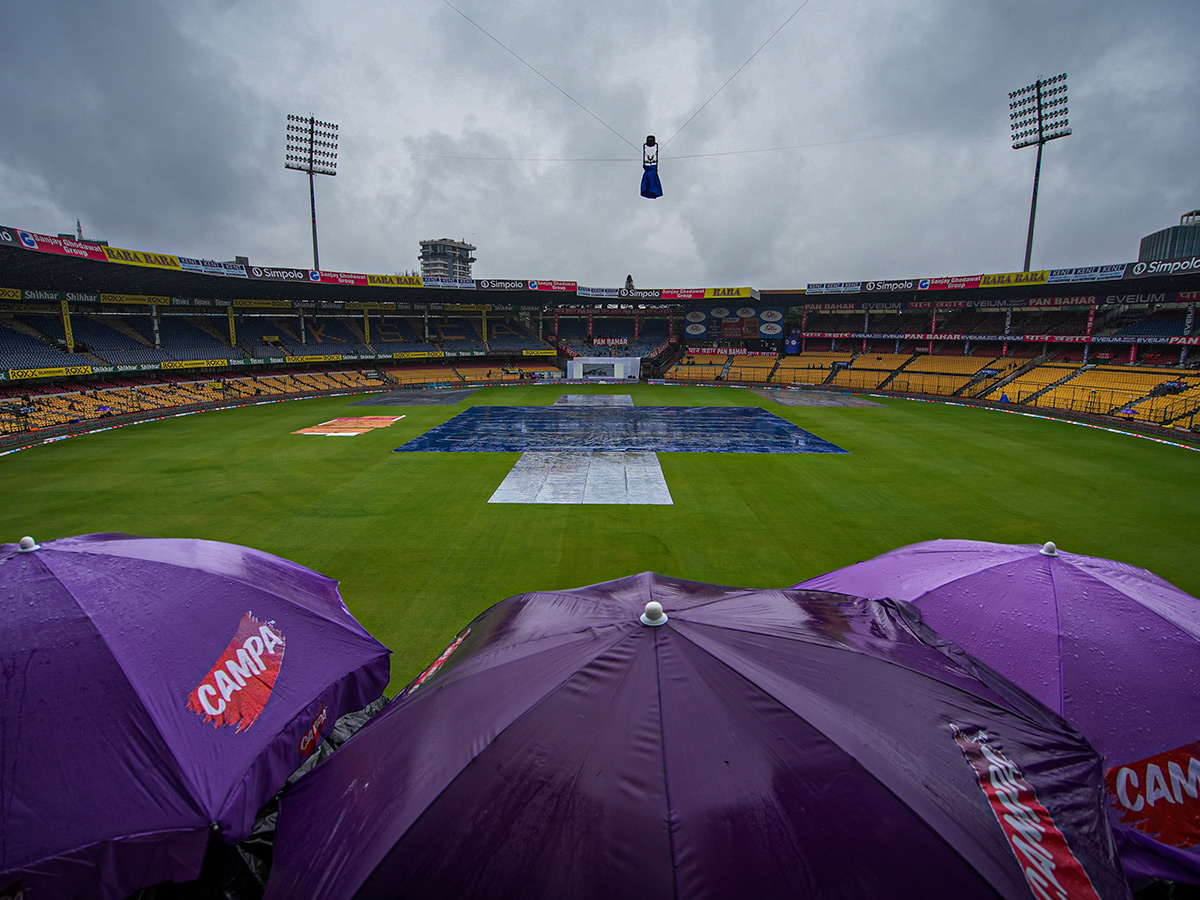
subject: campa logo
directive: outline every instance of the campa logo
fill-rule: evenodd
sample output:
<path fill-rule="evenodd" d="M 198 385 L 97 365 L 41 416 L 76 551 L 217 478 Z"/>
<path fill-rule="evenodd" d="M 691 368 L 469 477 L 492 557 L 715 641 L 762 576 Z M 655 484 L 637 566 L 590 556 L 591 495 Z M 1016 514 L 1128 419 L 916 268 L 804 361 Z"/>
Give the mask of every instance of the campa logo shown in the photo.
<path fill-rule="evenodd" d="M 253 726 L 269 700 L 282 663 L 285 649 L 285 638 L 272 623 L 262 623 L 248 611 L 242 618 L 233 637 L 205 676 L 188 696 L 186 707 L 213 724 L 214 728 L 233 725 L 239 733 Z"/>
<path fill-rule="evenodd" d="M 1088 875 L 1034 789 L 1016 764 L 991 742 L 989 735 L 981 729 L 966 733 L 952 725 L 953 736 L 976 775 L 978 782 L 1034 896 L 1042 900 L 1100 900 Z"/>
<path fill-rule="evenodd" d="M 328 718 L 327 706 L 323 703 L 309 729 L 301 739 L 298 745 L 302 756 L 308 756 L 312 754 L 320 743 L 320 736 L 321 730 Z"/>
<path fill-rule="evenodd" d="M 1120 821 L 1154 837 L 1164 843 L 1182 847 L 1190 847 L 1200 843 L 1200 742 L 1193 742 L 1142 760 L 1113 767 L 1106 772 L 1106 786 Z"/>

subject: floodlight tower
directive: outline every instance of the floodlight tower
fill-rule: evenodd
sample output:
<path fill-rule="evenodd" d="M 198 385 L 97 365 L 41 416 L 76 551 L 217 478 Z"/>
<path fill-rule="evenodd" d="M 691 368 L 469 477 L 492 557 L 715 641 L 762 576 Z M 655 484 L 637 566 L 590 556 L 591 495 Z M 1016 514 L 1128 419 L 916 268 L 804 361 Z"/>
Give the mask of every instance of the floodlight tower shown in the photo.
<path fill-rule="evenodd" d="M 1071 134 L 1068 117 L 1066 72 L 1049 79 L 1039 79 L 1033 84 L 1009 93 L 1010 120 L 1013 149 L 1020 149 L 1034 144 L 1038 147 L 1023 272 L 1029 271 L 1043 146 L 1048 141 Z"/>
<path fill-rule="evenodd" d="M 320 270 L 319 261 L 314 177 L 315 173 L 336 176 L 338 125 L 316 119 L 312 116 L 287 115 L 287 148 L 285 168 L 306 172 L 309 176 L 314 262 L 314 270 Z"/>

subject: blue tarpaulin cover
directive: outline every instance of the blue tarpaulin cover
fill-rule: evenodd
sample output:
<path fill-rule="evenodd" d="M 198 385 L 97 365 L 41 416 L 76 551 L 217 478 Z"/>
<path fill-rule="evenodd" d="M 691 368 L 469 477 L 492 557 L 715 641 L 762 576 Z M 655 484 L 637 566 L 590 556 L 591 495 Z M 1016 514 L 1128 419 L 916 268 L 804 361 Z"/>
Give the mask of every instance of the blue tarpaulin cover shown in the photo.
<path fill-rule="evenodd" d="M 475 406 L 396 449 L 402 451 L 522 452 L 526 451 L 631 450 L 672 452 L 845 453 L 842 449 L 759 407 L 579 407 L 559 406 L 525 407 Z"/>

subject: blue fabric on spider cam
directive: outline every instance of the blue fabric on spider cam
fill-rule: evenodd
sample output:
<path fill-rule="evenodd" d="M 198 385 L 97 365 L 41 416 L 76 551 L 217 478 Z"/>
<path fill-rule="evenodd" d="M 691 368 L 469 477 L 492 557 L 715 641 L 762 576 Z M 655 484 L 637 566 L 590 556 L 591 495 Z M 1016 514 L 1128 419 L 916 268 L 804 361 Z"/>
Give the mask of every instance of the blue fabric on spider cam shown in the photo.
<path fill-rule="evenodd" d="M 641 196 L 651 199 L 655 199 L 661 196 L 663 192 L 656 164 L 644 164 L 644 172 L 641 184 Z"/>

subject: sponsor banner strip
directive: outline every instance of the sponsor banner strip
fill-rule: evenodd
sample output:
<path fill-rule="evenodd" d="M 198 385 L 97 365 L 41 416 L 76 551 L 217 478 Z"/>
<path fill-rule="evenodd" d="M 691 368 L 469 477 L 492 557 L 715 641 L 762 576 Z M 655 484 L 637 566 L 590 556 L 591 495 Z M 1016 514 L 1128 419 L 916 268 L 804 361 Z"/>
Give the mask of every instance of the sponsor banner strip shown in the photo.
<path fill-rule="evenodd" d="M 1120 821 L 1164 843 L 1180 847 L 1190 847 L 1200 844 L 1200 741 L 1181 746 L 1147 758 L 1112 767 L 1106 771 L 1105 782 L 1113 809 Z"/>
<path fill-rule="evenodd" d="M 420 287 L 424 286 L 422 276 L 416 275 L 377 275 L 369 274 L 366 276 L 368 284 L 375 286 L 404 287 Z"/>
<path fill-rule="evenodd" d="M 1126 264 L 1123 278 L 1131 278 L 1158 276 L 1194 272 L 1200 272 L 1200 255 L 1169 260 L 1157 261 L 1142 261 Z"/>
<path fill-rule="evenodd" d="M 475 279 L 460 278 L 437 276 L 423 276 L 422 279 L 424 287 L 430 288 L 470 290 L 476 289 Z"/>
<path fill-rule="evenodd" d="M 8 369 L 8 380 L 22 380 L 49 377 L 57 377 L 93 374 L 93 367 L 89 366 L 67 366 L 69 367 L 25 369 Z"/>
<path fill-rule="evenodd" d="M 243 298 L 245 299 L 235 299 L 231 302 L 233 307 L 242 308 L 291 308 L 291 302 L 286 300 Z"/>
<path fill-rule="evenodd" d="M 214 260 L 189 258 L 180 256 L 178 260 L 181 269 L 188 272 L 229 277 L 248 278 L 246 266 L 239 263 L 219 262 Z"/>
<path fill-rule="evenodd" d="M 175 256 L 167 254 L 161 254 L 111 247 L 103 247 L 104 257 L 110 262 L 147 267 L 177 270 L 181 270 L 179 259 Z"/>
<path fill-rule="evenodd" d="M 1002 287 L 1046 284 L 1049 277 L 1049 270 L 1007 273 L 984 275 L 981 280 L 980 287 Z"/>
<path fill-rule="evenodd" d="M 529 290 L 529 282 L 523 279 L 519 280 L 513 279 L 482 279 L 474 281 L 478 290 L 501 291 L 524 291 Z"/>
<path fill-rule="evenodd" d="M 731 288 L 705 288 L 704 293 L 704 299 L 718 299 L 751 298 L 753 295 L 753 289 L 749 287 L 733 287 Z"/>
<path fill-rule="evenodd" d="M 539 280 L 532 280 L 527 282 L 529 290 L 540 291 L 567 292 L 575 292 L 577 287 L 577 283 L 573 281 Z"/>
<path fill-rule="evenodd" d="M 1100 900 L 1086 871 L 1071 849 L 1048 809 L 1040 801 L 1035 790 L 1015 763 L 990 743 L 986 732 L 978 731 L 967 734 L 952 725 L 954 738 L 977 777 L 979 784 L 1033 895 L 1046 900 Z"/>
<path fill-rule="evenodd" d="M 358 286 L 365 286 L 369 285 L 368 276 L 364 274 L 339 272 L 320 270 L 310 270 L 307 277 L 309 282 L 316 283 Z"/>
<path fill-rule="evenodd" d="M 194 360 L 182 361 L 178 360 L 164 361 L 160 364 L 162 370 L 169 370 L 190 368 L 211 367 L 226 367 L 230 365 L 229 359 L 205 359 L 203 360 Z"/>
<path fill-rule="evenodd" d="M 100 303 L 107 304 L 152 305 L 170 305 L 171 298 L 163 296 L 141 295 L 113 294 L 104 293 L 99 296 Z"/>
<path fill-rule="evenodd" d="M 106 260 L 104 250 L 101 246 L 68 238 L 59 238 L 0 226 L 0 245 L 16 246 L 24 249 L 102 261 Z"/>

